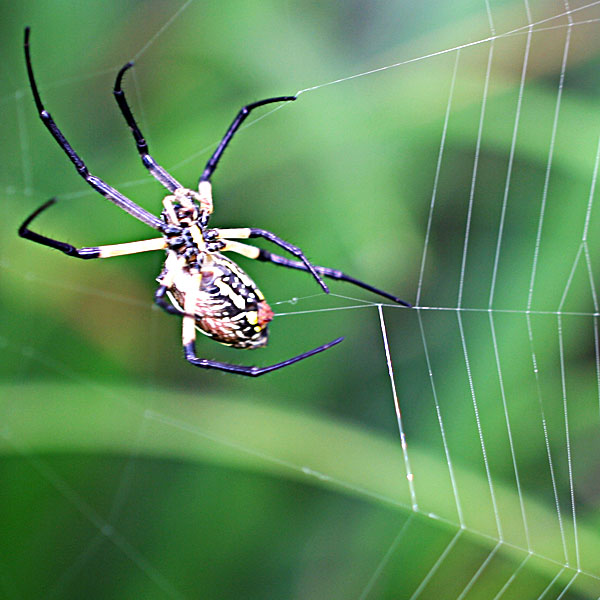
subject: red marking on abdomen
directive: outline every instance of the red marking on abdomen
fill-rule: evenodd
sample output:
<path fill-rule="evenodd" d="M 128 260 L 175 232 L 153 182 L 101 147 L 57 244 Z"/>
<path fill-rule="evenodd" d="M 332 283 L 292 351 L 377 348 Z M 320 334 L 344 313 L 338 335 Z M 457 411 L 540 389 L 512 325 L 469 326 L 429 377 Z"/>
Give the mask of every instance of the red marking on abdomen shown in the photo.
<path fill-rule="evenodd" d="M 266 301 L 262 301 L 258 303 L 258 325 L 262 328 L 273 319 L 274 315 L 272 310 Z"/>

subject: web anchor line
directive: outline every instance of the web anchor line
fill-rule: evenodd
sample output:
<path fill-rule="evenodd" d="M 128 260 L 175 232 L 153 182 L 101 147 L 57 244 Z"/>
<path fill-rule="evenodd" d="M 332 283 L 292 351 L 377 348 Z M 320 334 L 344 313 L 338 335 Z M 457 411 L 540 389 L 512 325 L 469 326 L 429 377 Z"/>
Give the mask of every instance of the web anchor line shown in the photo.
<path fill-rule="evenodd" d="M 414 475 L 411 468 L 409 460 L 405 435 L 396 387 L 392 362 L 391 359 L 387 334 L 383 313 L 382 305 L 378 304 L 378 312 L 384 347 L 386 360 L 393 398 L 400 437 L 402 450 L 406 471 L 406 476 L 408 483 L 413 511 L 418 511 L 418 507 L 414 483 Z"/>

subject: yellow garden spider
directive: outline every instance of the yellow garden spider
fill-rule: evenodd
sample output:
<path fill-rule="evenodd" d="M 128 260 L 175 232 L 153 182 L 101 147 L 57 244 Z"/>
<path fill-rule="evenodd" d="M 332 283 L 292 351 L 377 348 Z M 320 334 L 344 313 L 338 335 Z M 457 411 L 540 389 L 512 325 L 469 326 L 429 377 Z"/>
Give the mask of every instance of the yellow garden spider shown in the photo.
<path fill-rule="evenodd" d="M 287 366 L 330 348 L 344 339 L 339 338 L 284 361 L 265 367 L 245 366 L 198 358 L 195 351 L 196 330 L 223 344 L 238 348 L 258 348 L 267 344 L 267 326 L 274 315 L 257 286 L 239 266 L 221 253 L 234 252 L 249 258 L 310 272 L 325 292 L 330 292 L 320 276 L 346 281 L 408 307 L 408 303 L 394 296 L 336 270 L 311 264 L 300 249 L 266 230 L 255 228 L 224 229 L 207 227 L 213 206 L 210 180 L 224 151 L 241 124 L 255 108 L 271 103 L 293 101 L 296 96 L 285 96 L 270 98 L 246 105 L 239 112 L 206 165 L 200 178 L 198 192 L 185 188 L 150 156 L 147 144 L 132 114 L 121 86 L 124 74 L 134 64 L 129 62 L 118 73 L 113 92 L 121 112 L 131 131 L 144 166 L 170 192 L 163 200 L 164 208 L 159 219 L 89 172 L 85 164 L 68 142 L 42 103 L 32 68 L 29 45 L 29 31 L 26 27 L 24 42 L 25 57 L 30 86 L 40 118 L 79 173 L 92 188 L 132 216 L 161 233 L 161 237 L 121 244 L 79 248 L 31 231 L 28 225 L 56 201 L 51 199 L 31 214 L 19 228 L 19 236 L 61 251 L 70 256 L 83 259 L 106 258 L 157 250 L 166 250 L 166 259 L 162 271 L 157 279 L 159 286 L 155 294 L 155 302 L 168 313 L 183 316 L 182 337 L 185 358 L 195 366 L 252 376 L 257 376 Z M 262 237 L 279 246 L 297 259 L 292 260 L 234 240 Z"/>

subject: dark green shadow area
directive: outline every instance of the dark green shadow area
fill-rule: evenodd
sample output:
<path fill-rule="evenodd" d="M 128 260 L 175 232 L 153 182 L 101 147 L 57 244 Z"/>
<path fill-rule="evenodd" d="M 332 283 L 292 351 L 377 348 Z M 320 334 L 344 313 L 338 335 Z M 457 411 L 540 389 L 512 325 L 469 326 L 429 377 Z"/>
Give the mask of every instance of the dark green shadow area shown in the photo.
<path fill-rule="evenodd" d="M 538 536 L 534 553 L 485 533 L 490 523 L 475 521 L 482 516 L 463 505 L 466 528 L 458 527 L 453 497 L 436 492 L 436 482 L 448 479 L 448 465 L 409 440 L 408 459 L 420 466 L 414 477 L 419 507 L 413 512 L 400 441 L 316 414 L 302 414 L 246 399 L 231 401 L 149 389 L 97 387 L 81 396 L 80 387 L 47 383 L 2 387 L 4 410 L 1 444 L 6 502 L 2 519 L 9 539 L 21 540 L 25 529 L 45 514 L 36 539 L 46 534 L 76 580 L 78 590 L 85 589 L 85 553 L 100 569 L 112 550 L 128 558 L 120 562 L 121 576 L 144 597 L 185 597 L 198 586 L 229 598 L 223 578 L 227 572 L 236 573 L 240 581 L 256 578 L 258 569 L 266 568 L 262 576 L 275 577 L 285 590 L 293 587 L 297 572 L 306 567 L 299 556 L 302 536 L 312 530 L 311 519 L 318 519 L 321 533 L 345 514 L 341 531 L 350 536 L 347 546 L 327 550 L 327 540 L 320 540 L 321 560 L 332 560 L 350 553 L 363 559 L 338 566 L 318 586 L 317 597 L 348 597 L 338 580 L 373 597 L 387 597 L 386 590 L 403 590 L 407 598 L 421 586 L 422 597 L 455 597 L 468 585 L 470 597 L 492 597 L 506 585 L 505 598 L 516 584 L 521 593 L 540 593 L 558 575 L 555 589 L 564 589 L 576 571 L 548 558 Z M 493 482 L 503 521 L 520 515 L 519 495 L 509 486 Z M 551 533 L 556 511 L 525 497 L 529 521 L 548 526 L 548 549 L 556 545 Z M 454 474 L 471 496 L 487 498 L 491 492 L 487 481 L 454 464 Z M 581 572 L 569 587 L 569 598 L 595 595 L 599 581 Z M 578 540 L 582 556 L 598 547 L 598 533 L 579 523 Z M 61 591 L 57 597 L 68 597 L 69 577 L 58 568 L 48 573 L 47 587 Z M 18 546 L 5 547 L 0 563 L 10 572 L 17 573 L 22 559 Z M 209 576 L 190 567 L 208 548 L 212 548 L 215 571 Z M 278 547 L 293 541 L 287 567 L 267 567 Z M 68 551 L 75 541 L 63 536 L 63 526 L 90 540 L 78 540 L 78 553 Z M 243 567 L 254 562 L 256 551 L 264 558 L 263 567 L 253 567 L 251 577 Z M 185 547 L 191 532 L 205 537 L 200 541 L 192 535 L 196 547 Z M 472 567 L 454 571 L 449 566 L 457 560 Z M 287 501 L 306 508 L 305 514 L 286 506 Z M 251 529 L 253 539 L 232 544 Z M 222 519 L 224 528 L 206 535 Z M 256 588 L 257 598 L 264 592 L 263 581 Z M 15 581 L 15 589 L 23 590 L 23 582 Z M 140 568 L 147 559 L 154 567 Z M 215 524 L 206 513 L 209 509 L 215 516 Z M 173 552 L 185 562 L 173 561 Z M 19 519 L 11 518 L 18 506 Z M 410 564 L 410 573 L 399 568 Z"/>

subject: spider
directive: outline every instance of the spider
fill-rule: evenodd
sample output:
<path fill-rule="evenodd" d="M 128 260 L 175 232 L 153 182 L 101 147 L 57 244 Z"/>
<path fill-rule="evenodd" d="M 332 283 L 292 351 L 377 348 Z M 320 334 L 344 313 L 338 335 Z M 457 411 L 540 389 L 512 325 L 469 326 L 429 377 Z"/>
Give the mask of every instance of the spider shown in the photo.
<path fill-rule="evenodd" d="M 69 256 L 84 259 L 108 258 L 150 251 L 166 250 L 166 260 L 157 280 L 159 284 L 154 297 L 156 304 L 168 313 L 182 316 L 182 340 L 185 358 L 194 366 L 251 376 L 259 376 L 292 364 L 326 350 L 343 341 L 341 337 L 284 361 L 264 367 L 238 365 L 200 358 L 196 355 L 195 344 L 197 330 L 222 344 L 237 348 L 250 349 L 267 345 L 267 326 L 274 316 L 263 295 L 251 278 L 234 262 L 221 253 L 233 252 L 248 258 L 309 272 L 325 292 L 330 293 L 321 276 L 351 283 L 407 307 L 412 305 L 392 295 L 334 269 L 311 264 L 302 250 L 268 231 L 254 227 L 225 229 L 207 227 L 213 208 L 211 178 L 225 150 L 239 127 L 254 109 L 269 104 L 296 100 L 296 96 L 282 96 L 264 99 L 244 106 L 237 115 L 204 168 L 196 191 L 184 187 L 155 161 L 127 103 L 122 87 L 123 76 L 134 64 L 128 61 L 118 72 L 113 91 L 118 106 L 133 135 L 143 165 L 170 193 L 163 198 L 163 210 L 159 218 L 139 206 L 99 178 L 91 174 L 83 161 L 68 142 L 42 102 L 32 68 L 29 40 L 30 30 L 27 26 L 24 38 L 25 61 L 32 94 L 41 120 L 72 163 L 81 177 L 96 191 L 123 210 L 160 233 L 161 237 L 119 244 L 77 248 L 67 243 L 44 236 L 29 229 L 31 222 L 57 201 L 52 198 L 36 210 L 24 221 L 18 232 L 21 237 L 61 251 Z M 295 259 L 286 258 L 235 240 L 263 238 L 291 254 Z"/>

